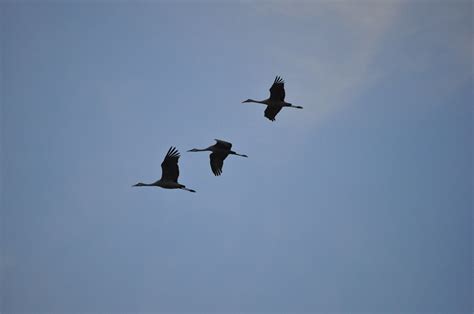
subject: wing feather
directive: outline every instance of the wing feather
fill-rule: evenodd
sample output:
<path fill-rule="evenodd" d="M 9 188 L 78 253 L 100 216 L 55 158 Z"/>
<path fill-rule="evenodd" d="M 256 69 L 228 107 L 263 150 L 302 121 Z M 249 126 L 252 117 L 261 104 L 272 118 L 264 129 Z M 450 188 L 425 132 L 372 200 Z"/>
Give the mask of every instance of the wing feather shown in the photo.
<path fill-rule="evenodd" d="M 176 182 L 179 176 L 179 171 L 178 162 L 180 155 L 179 151 L 174 147 L 170 147 L 161 165 L 162 171 L 162 175 L 161 180 L 165 181 L 169 181 Z"/>
<path fill-rule="evenodd" d="M 273 121 L 275 121 L 275 118 L 278 113 L 279 113 L 282 108 L 283 107 L 279 106 L 269 105 L 264 112 L 264 116 L 270 120 Z"/>
<path fill-rule="evenodd" d="M 273 84 L 269 90 L 270 90 L 270 99 L 273 100 L 284 101 L 285 96 L 284 83 L 283 79 L 279 76 L 276 76 L 276 77 Z"/>
<path fill-rule="evenodd" d="M 215 153 L 211 153 L 210 156 L 210 163 L 211 169 L 215 176 L 220 176 L 222 173 L 223 163 L 225 158 L 221 158 L 223 157 L 219 154 Z"/>
<path fill-rule="evenodd" d="M 222 149 L 226 150 L 230 150 L 232 148 L 232 144 L 229 142 L 217 139 L 215 139 L 216 143 L 215 146 Z"/>

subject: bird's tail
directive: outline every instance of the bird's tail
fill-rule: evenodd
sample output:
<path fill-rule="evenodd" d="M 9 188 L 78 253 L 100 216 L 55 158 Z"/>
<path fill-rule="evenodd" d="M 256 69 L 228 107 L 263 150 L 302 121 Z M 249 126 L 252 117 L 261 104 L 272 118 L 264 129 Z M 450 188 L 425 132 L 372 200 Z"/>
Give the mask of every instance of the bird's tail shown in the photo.
<path fill-rule="evenodd" d="M 195 193 L 196 191 L 192 189 L 189 189 L 184 186 L 179 189 L 181 189 L 191 192 Z"/>

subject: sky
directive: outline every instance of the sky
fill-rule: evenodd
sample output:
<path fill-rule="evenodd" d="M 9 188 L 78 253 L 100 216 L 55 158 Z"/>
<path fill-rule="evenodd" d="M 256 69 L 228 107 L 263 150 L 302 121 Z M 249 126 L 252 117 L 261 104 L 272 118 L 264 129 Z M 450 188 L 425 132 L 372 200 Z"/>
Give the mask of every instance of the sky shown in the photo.
<path fill-rule="evenodd" d="M 471 1 L 297 1 L 140 1 L 4 1 L 0 2 L 1 46 L 1 164 L 0 313 L 105 313 L 239 312 L 266 313 L 402 313 L 472 313 L 472 289 L 473 69 L 473 9 Z M 198 192 L 130 187 L 137 182 L 151 183 L 161 177 L 160 164 L 171 145 L 181 151 L 179 181 Z M 283 109 L 272 123 L 263 116 L 264 104 L 240 103 L 247 98 L 265 99 L 276 74 L 285 78 L 286 100 L 305 109 Z M 207 153 L 186 153 L 187 149 L 209 147 L 215 138 L 232 141 L 234 150 L 250 158 L 227 157 L 221 177 L 212 176 Z"/>

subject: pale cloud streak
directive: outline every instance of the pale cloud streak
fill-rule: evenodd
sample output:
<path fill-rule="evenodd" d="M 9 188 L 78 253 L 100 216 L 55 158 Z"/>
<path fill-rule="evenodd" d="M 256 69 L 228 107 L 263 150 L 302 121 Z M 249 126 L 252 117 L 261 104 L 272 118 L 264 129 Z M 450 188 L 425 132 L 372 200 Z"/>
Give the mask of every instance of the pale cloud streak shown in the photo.
<path fill-rule="evenodd" d="M 373 67 L 373 62 L 383 41 L 384 35 L 394 24 L 400 12 L 401 2 L 344 2 L 327 1 L 323 2 L 302 2 L 298 3 L 282 2 L 261 3 L 257 5 L 259 14 L 270 14 L 281 18 L 289 24 L 310 21 L 321 28 L 308 29 L 306 34 L 297 37 L 304 41 L 299 44 L 294 42 L 284 46 L 278 53 L 282 64 L 287 64 L 285 71 L 291 79 L 291 89 L 288 93 L 294 101 L 304 105 L 307 112 L 303 119 L 299 119 L 298 124 L 304 126 L 306 121 L 312 125 L 318 124 L 331 115 L 350 103 L 362 92 L 371 86 L 383 73 L 380 68 Z"/>

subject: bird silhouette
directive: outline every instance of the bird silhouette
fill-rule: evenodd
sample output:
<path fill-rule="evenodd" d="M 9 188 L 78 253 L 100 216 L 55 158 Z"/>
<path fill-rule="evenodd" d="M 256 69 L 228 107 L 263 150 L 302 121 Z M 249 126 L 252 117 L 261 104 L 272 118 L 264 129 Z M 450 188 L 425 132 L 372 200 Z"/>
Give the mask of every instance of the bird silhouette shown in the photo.
<path fill-rule="evenodd" d="M 258 103 L 268 105 L 264 112 L 264 116 L 270 120 L 275 122 L 275 117 L 280 111 L 283 107 L 288 107 L 300 109 L 304 108 L 300 106 L 295 106 L 290 103 L 284 102 L 285 95 L 284 82 L 282 78 L 276 75 L 274 82 L 269 90 L 270 92 L 270 98 L 261 101 L 250 99 L 244 101 L 241 103 Z"/>
<path fill-rule="evenodd" d="M 215 176 L 220 176 L 222 173 L 223 163 L 229 154 L 235 155 L 243 157 L 249 157 L 243 154 L 239 154 L 231 150 L 232 144 L 223 140 L 215 139 L 216 142 L 217 143 L 204 149 L 199 149 L 195 148 L 187 151 L 190 152 L 194 152 L 211 151 L 210 158 L 210 163 L 211 169 Z"/>
<path fill-rule="evenodd" d="M 179 171 L 178 162 L 180 155 L 179 151 L 174 147 L 170 147 L 161 165 L 162 171 L 162 175 L 161 179 L 155 182 L 150 184 L 140 183 L 133 185 L 133 187 L 155 186 L 167 189 L 180 189 L 185 190 L 191 192 L 196 192 L 195 190 L 189 189 L 185 187 L 185 185 L 180 184 L 177 180 L 179 176 Z"/>

